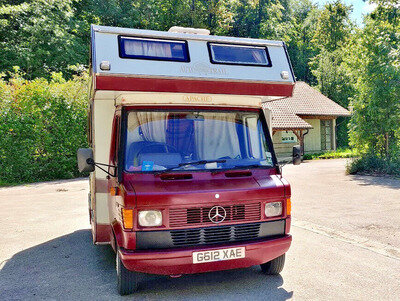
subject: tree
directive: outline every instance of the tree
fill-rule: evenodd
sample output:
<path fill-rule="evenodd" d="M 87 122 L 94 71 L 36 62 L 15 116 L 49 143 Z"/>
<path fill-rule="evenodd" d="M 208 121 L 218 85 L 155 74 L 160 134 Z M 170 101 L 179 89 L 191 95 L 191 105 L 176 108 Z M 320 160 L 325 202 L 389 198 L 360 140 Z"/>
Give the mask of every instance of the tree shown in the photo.
<path fill-rule="evenodd" d="M 347 61 L 349 68 L 357 79 L 355 84 L 356 94 L 352 101 L 354 112 L 350 125 L 350 136 L 351 144 L 365 154 L 387 160 L 398 159 L 400 152 L 400 105 L 399 101 L 400 93 L 400 25 L 398 21 L 398 9 L 394 3 L 390 5 L 386 3 L 381 5 L 379 0 L 377 9 L 367 18 L 365 27 L 358 32 L 353 50 Z M 397 12 L 397 16 L 392 15 Z"/>
<path fill-rule="evenodd" d="M 14 1 L 4 1 L 0 9 L 0 47 L 2 50 L 0 53 L 0 70 L 11 70 L 13 66 L 19 66 L 26 74 L 27 78 L 44 77 L 48 77 L 52 71 L 66 70 L 69 65 L 74 65 L 84 62 L 84 57 L 81 52 L 76 52 L 74 46 L 74 33 L 73 35 L 74 28 L 73 19 L 72 0 L 34 0 L 29 2 L 20 2 L 14 6 Z"/>
<path fill-rule="evenodd" d="M 335 2 L 326 4 L 322 12 L 317 21 L 315 34 L 312 42 L 316 48 L 321 49 L 323 48 L 330 52 L 335 50 L 339 48 L 343 43 L 349 35 L 350 31 L 350 24 L 349 15 L 352 7 L 344 5 L 340 0 L 336 0 Z"/>
<path fill-rule="evenodd" d="M 347 71 L 343 66 L 344 48 L 352 39 L 352 25 L 349 18 L 351 7 L 344 5 L 341 1 L 337 0 L 335 2 L 326 4 L 323 9 L 317 20 L 316 27 L 312 41 L 314 50 L 317 54 L 311 59 L 310 64 L 313 74 L 316 80 L 317 86 L 322 93 L 340 105 L 347 107 L 349 103 L 349 99 L 354 93 L 352 84 Z M 338 139 L 337 144 L 340 148 L 348 146 L 347 124 L 341 118 L 338 123 L 337 132 Z"/>
<path fill-rule="evenodd" d="M 315 79 L 311 72 L 310 63 L 311 60 L 317 53 L 311 42 L 314 36 L 316 28 L 316 22 L 318 17 L 319 11 L 316 5 L 311 2 L 311 0 L 298 0 L 289 2 L 290 10 L 284 10 L 290 12 L 289 21 L 291 26 L 287 26 L 287 38 L 284 40 L 288 47 L 288 51 L 293 65 L 294 72 L 298 80 L 304 81 L 308 83 L 314 83 Z"/>

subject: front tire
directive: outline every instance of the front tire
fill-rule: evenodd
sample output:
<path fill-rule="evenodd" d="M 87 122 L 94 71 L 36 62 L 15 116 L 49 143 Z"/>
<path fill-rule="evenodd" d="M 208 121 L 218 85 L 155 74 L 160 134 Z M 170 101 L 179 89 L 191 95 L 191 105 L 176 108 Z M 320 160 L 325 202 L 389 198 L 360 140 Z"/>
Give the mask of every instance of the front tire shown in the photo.
<path fill-rule="evenodd" d="M 261 269 L 264 274 L 271 275 L 278 275 L 283 269 L 285 262 L 285 254 L 282 255 L 266 263 L 260 265 Z"/>
<path fill-rule="evenodd" d="M 117 286 L 119 294 L 122 295 L 128 295 L 133 293 L 137 290 L 138 286 L 137 275 L 136 273 L 129 270 L 124 266 L 121 260 L 118 250 L 117 249 L 116 260 L 117 282 Z"/>

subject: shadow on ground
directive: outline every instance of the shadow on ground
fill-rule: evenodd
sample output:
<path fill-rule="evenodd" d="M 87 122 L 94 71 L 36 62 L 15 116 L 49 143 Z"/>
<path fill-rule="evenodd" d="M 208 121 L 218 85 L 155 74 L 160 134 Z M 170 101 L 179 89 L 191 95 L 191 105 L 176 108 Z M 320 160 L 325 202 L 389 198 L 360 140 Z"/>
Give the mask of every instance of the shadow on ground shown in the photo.
<path fill-rule="evenodd" d="M 393 177 L 389 176 L 378 176 L 358 175 L 349 175 L 349 176 L 352 181 L 356 181 L 359 185 L 364 186 L 382 186 L 387 188 L 396 189 L 396 190 L 400 189 L 400 179 L 398 178 Z"/>
<path fill-rule="evenodd" d="M 122 298 L 116 293 L 116 283 L 114 251 L 108 246 L 92 246 L 90 230 L 80 230 L 75 232 L 22 251 L 11 258 L 7 261 L 0 272 L 0 300 L 31 299 L 83 300 L 87 299 L 106 300 Z M 292 297 L 293 293 L 281 288 L 284 279 L 280 276 L 266 276 L 260 273 L 258 266 L 246 269 L 182 276 L 177 279 L 162 276 L 146 275 L 139 292 L 126 298 L 145 299 L 164 299 L 176 300 L 193 299 L 197 300 L 222 299 L 236 300 L 250 298 L 261 299 L 285 300 Z"/>

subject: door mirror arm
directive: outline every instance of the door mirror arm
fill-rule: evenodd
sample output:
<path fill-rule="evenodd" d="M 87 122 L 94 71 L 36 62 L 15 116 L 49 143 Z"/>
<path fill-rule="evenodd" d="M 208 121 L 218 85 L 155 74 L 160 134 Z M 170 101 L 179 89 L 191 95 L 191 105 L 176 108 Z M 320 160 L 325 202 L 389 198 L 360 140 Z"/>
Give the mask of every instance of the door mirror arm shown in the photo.
<path fill-rule="evenodd" d="M 87 164 L 92 165 L 98 168 L 107 174 L 112 177 L 114 177 L 116 176 L 116 172 L 115 171 L 117 168 L 117 166 L 94 162 L 95 161 L 91 158 L 88 158 L 86 161 Z M 107 170 L 102 167 L 102 166 L 109 167 L 113 167 L 114 169 L 114 174 L 111 173 Z"/>

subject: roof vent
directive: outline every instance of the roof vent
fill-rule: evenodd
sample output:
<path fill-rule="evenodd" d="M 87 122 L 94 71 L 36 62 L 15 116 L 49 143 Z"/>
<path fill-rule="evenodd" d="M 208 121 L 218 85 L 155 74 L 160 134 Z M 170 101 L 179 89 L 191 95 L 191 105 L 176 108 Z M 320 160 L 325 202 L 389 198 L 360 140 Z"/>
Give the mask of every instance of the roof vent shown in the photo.
<path fill-rule="evenodd" d="M 205 35 L 209 35 L 210 33 L 210 31 L 208 29 L 192 28 L 176 26 L 172 26 L 168 31 L 169 32 L 177 33 L 192 34 Z"/>

